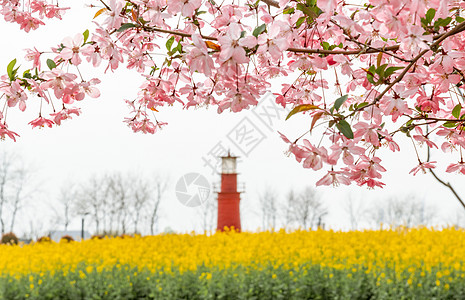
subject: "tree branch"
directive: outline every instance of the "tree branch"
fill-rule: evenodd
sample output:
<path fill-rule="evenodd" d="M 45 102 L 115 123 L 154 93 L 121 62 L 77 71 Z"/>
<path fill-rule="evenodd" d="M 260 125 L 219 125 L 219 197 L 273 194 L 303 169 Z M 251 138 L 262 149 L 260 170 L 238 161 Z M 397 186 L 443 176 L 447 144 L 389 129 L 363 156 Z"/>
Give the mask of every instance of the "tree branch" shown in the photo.
<path fill-rule="evenodd" d="M 270 6 L 272 6 L 278 8 L 279 8 L 279 2 L 272 0 L 262 0 L 260 1 Z"/>
<path fill-rule="evenodd" d="M 435 172 L 431 169 L 429 169 L 430 172 L 436 180 L 449 189 L 454 195 L 460 203 L 465 210 L 465 204 L 464 202 L 455 190 L 453 186 L 448 182 L 447 183 L 438 177 Z M 427 160 L 425 161 L 429 162 L 430 160 L 430 147 L 427 147 Z M 428 134 L 428 126 L 427 129 L 426 133 Z"/>
<path fill-rule="evenodd" d="M 433 44 L 429 48 L 422 51 L 407 65 L 399 76 L 392 82 L 374 99 L 373 104 L 379 101 L 395 84 L 402 80 L 407 73 L 413 65 L 415 65 L 418 60 L 425 54 L 429 51 L 436 48 L 441 42 L 450 36 L 454 35 L 461 32 L 465 30 L 465 22 L 462 22 L 457 26 L 453 29 L 445 33 L 440 35 Z"/>

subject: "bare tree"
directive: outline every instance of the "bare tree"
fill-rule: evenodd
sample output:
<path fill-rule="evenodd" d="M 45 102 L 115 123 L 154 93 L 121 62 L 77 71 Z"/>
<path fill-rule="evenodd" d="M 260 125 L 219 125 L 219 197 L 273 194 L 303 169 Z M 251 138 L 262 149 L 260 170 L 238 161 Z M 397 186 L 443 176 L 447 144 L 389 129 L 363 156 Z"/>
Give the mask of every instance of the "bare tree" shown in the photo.
<path fill-rule="evenodd" d="M 377 225 L 382 224 L 394 227 L 404 226 L 408 228 L 421 225 L 425 225 L 426 226 L 431 225 L 436 217 L 436 212 L 434 208 L 425 204 L 424 201 L 419 201 L 413 196 L 408 196 L 404 198 L 390 198 L 383 201 L 381 205 L 376 205 L 371 212 L 372 219 Z"/>
<path fill-rule="evenodd" d="M 18 156 L 7 152 L 2 152 L 0 159 L 0 219 L 1 233 L 3 234 L 7 229 L 8 220 L 9 222 L 9 231 L 13 231 L 15 225 L 17 214 L 26 200 L 30 197 L 34 189 L 31 185 L 31 172 L 26 168 L 24 164 Z"/>
<path fill-rule="evenodd" d="M 363 202 L 359 201 L 354 201 L 354 200 L 350 195 L 346 200 L 344 207 L 345 212 L 349 215 L 349 218 L 351 226 L 351 230 L 357 230 L 359 227 L 361 221 L 366 218 L 366 210 L 363 204 Z"/>
<path fill-rule="evenodd" d="M 271 187 L 267 187 L 264 191 L 259 197 L 260 204 L 260 208 L 262 219 L 262 228 L 266 230 L 267 229 L 272 229 L 276 228 L 278 216 L 278 199 L 277 194 Z"/>
<path fill-rule="evenodd" d="M 293 204 L 295 201 L 296 196 L 294 190 L 290 190 L 287 194 L 286 199 L 286 203 L 282 206 L 281 211 L 285 212 L 284 213 L 283 216 L 284 228 L 288 228 L 292 227 L 292 223 L 293 223 L 295 218 L 293 215 Z"/>
<path fill-rule="evenodd" d="M 155 187 L 154 196 L 149 199 L 148 209 L 149 213 L 149 223 L 150 231 L 151 235 L 154 235 L 156 231 L 156 225 L 158 224 L 160 209 L 160 205 L 163 198 L 169 185 L 169 181 L 168 177 L 156 176 L 154 178 L 154 185 Z"/>
<path fill-rule="evenodd" d="M 121 231 L 123 234 L 127 233 L 129 222 L 130 200 L 133 186 L 130 177 L 124 176 L 120 173 L 115 173 L 109 177 L 109 185 L 110 197 L 114 200 L 112 201 L 116 206 L 117 212 L 116 214 L 117 218 L 116 220 L 118 225 L 121 225 Z"/>
<path fill-rule="evenodd" d="M 29 228 L 25 231 L 23 237 L 27 239 L 36 240 L 40 237 L 47 235 L 45 228 L 44 219 L 41 217 L 34 214 L 29 213 L 27 218 L 28 222 L 28 224 L 27 224 Z"/>
<path fill-rule="evenodd" d="M 61 187 L 58 199 L 60 207 L 56 207 L 55 205 L 51 205 L 51 208 L 54 212 L 55 225 L 63 225 L 65 231 L 67 231 L 70 223 L 72 219 L 76 214 L 73 209 L 76 205 L 76 201 L 79 199 L 75 184 L 74 186 L 72 183 L 71 185 L 67 184 Z"/>
<path fill-rule="evenodd" d="M 215 229 L 216 225 L 216 220 L 218 208 L 218 204 L 217 199 L 213 199 L 213 197 L 209 197 L 202 205 L 197 208 L 197 212 L 200 218 L 202 230 L 205 232 L 212 231 Z"/>
<path fill-rule="evenodd" d="M 96 233 L 110 234 L 111 235 L 129 232 L 131 227 L 136 234 L 143 231 L 142 225 L 150 227 L 150 231 L 153 235 L 158 221 L 161 199 L 162 201 L 168 185 L 168 180 L 164 178 L 160 177 L 151 178 L 140 174 L 130 174 L 114 173 L 108 175 L 91 177 L 85 184 L 81 185 L 78 195 L 74 204 L 74 209 L 76 213 L 83 216 L 88 215 L 91 222 L 95 224 Z"/>
<path fill-rule="evenodd" d="M 298 226 L 305 228 L 315 228 L 319 227 L 323 225 L 323 221 L 328 212 L 327 208 L 324 205 L 316 191 L 310 187 L 306 187 L 303 191 L 297 194 L 290 193 L 287 197 L 292 196 L 292 200 L 288 202 L 291 218 Z"/>
<path fill-rule="evenodd" d="M 82 185 L 75 199 L 73 208 L 77 215 L 83 216 L 89 215 L 91 219 L 95 224 L 95 229 L 96 233 L 101 233 L 101 220 L 104 219 L 105 213 L 107 209 L 108 199 L 109 195 L 108 180 L 106 176 L 95 176 L 95 175 L 88 179 L 86 183 Z"/>
<path fill-rule="evenodd" d="M 142 178 L 138 179 L 139 178 L 135 178 L 133 183 L 134 187 L 132 191 L 133 193 L 131 200 L 132 212 L 131 214 L 134 227 L 134 233 L 139 233 L 139 229 L 138 227 L 141 217 L 143 210 L 148 203 L 151 196 L 151 192 L 150 187 L 146 180 Z"/>

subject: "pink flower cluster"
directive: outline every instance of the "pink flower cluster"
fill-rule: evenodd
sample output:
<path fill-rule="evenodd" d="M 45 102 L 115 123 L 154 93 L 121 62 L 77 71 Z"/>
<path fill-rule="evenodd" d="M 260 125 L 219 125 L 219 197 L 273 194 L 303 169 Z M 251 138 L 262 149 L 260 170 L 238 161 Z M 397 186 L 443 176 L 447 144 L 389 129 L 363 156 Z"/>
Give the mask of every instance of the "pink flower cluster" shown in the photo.
<path fill-rule="evenodd" d="M 62 19 L 62 14 L 69 8 L 61 8 L 44 0 L 28 0 L 24 1 L 16 0 L 0 0 L 0 14 L 4 16 L 5 21 L 19 24 L 21 30 L 28 32 L 31 30 L 35 30 L 41 25 L 46 25 L 42 20 L 45 18 L 51 19 L 52 18 Z"/>
<path fill-rule="evenodd" d="M 304 1 L 296 0 L 267 1 L 243 4 L 234 1 L 136 0 L 104 0 L 104 6 L 99 10 L 95 32 L 65 38 L 53 51 L 47 63 L 51 71 L 43 71 L 44 50 L 27 49 L 26 60 L 33 62 L 28 78 L 21 78 L 12 71 L 1 79 L 0 88 L 7 108 L 26 109 L 29 90 L 42 101 L 53 105 L 49 92 L 59 99 L 64 107 L 60 112 L 52 111 L 47 119 L 42 111 L 31 126 L 50 126 L 79 113 L 79 109 L 65 107 L 88 96 L 98 98 L 97 79 L 84 80 L 78 68 L 86 62 L 97 69 L 102 63 L 107 71 L 116 72 L 122 65 L 141 74 L 142 84 L 134 99 L 127 101 L 132 112 L 125 121 L 134 132 L 154 133 L 167 123 L 157 121 L 155 113 L 178 102 L 185 108 L 215 105 L 219 113 L 226 111 L 239 112 L 257 105 L 262 95 L 269 91 L 275 93 L 277 104 L 293 109 L 293 114 L 304 112 L 311 122 L 310 130 L 306 124 L 303 135 L 292 143 L 283 134 L 283 138 L 289 145 L 289 151 L 303 167 L 317 171 L 328 169 L 317 185 L 355 184 L 372 188 L 383 186 L 382 175 L 386 170 L 382 165 L 383 147 L 393 152 L 400 152 L 399 135 L 412 140 L 412 150 L 419 160 L 410 173 L 416 174 L 435 167 L 436 163 L 421 158 L 421 147 L 445 151 L 453 160 L 445 171 L 464 173 L 462 150 L 465 146 L 464 132 L 465 37 L 464 2 L 453 0 L 412 1 L 408 0 L 363 0 L 364 8 L 335 0 Z M 26 22 L 18 1 L 0 1 L 5 20 L 19 22 L 26 31 L 35 27 L 34 22 Z M 30 11 L 40 18 L 60 15 L 61 10 L 43 1 L 29 1 Z M 8 130 L 3 115 L 0 136 L 14 139 L 16 135 Z M 283 76 L 281 87 L 277 87 L 275 77 Z"/>

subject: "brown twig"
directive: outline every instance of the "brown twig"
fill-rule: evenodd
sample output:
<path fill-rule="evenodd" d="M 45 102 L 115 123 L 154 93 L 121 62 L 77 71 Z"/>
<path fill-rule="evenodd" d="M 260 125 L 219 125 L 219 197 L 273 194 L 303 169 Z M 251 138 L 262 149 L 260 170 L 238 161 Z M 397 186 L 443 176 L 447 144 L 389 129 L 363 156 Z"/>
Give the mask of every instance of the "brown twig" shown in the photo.
<path fill-rule="evenodd" d="M 446 182 L 439 178 L 435 172 L 431 169 L 429 169 L 430 172 L 436 180 L 449 189 L 457 199 L 465 210 L 465 204 L 464 202 L 455 190 L 453 186 L 449 183 L 451 182 Z M 430 160 L 430 149 L 431 148 L 427 147 L 427 160 L 425 161 L 429 162 Z"/>
<path fill-rule="evenodd" d="M 462 22 L 453 29 L 443 34 L 431 45 L 429 49 L 426 49 L 422 51 L 414 58 L 412 60 L 404 69 L 400 75 L 392 82 L 375 98 L 373 102 L 375 103 L 379 101 L 395 84 L 402 80 L 407 73 L 413 65 L 415 65 L 418 60 L 425 54 L 432 49 L 434 49 L 444 40 L 450 36 L 454 35 L 461 32 L 465 30 L 465 22 Z"/>

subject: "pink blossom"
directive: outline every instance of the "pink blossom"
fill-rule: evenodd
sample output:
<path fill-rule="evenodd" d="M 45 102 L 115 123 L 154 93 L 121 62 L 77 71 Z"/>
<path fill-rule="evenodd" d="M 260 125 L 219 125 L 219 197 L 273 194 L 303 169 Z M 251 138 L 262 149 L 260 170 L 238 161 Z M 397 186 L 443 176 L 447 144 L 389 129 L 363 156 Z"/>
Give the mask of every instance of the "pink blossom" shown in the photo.
<path fill-rule="evenodd" d="M 43 99 L 48 103 L 49 103 L 49 99 L 47 95 L 45 93 L 44 89 L 40 87 L 40 86 L 37 82 L 37 81 L 30 79 L 26 79 L 26 80 L 30 85 L 30 91 L 33 93 L 37 93 L 37 95 Z"/>
<path fill-rule="evenodd" d="M 432 147 L 438 148 L 436 144 L 429 139 L 425 134 L 424 136 L 422 129 L 419 127 L 415 127 L 415 131 L 419 134 L 417 135 L 412 135 L 413 138 L 421 144 L 426 143 L 429 148 L 434 148 Z"/>
<path fill-rule="evenodd" d="M 421 162 L 408 173 L 411 174 L 413 173 L 414 177 L 419 171 L 422 171 L 425 175 L 426 173 L 426 169 L 431 169 L 436 167 L 434 164 L 438 163 L 435 161 L 431 161 L 433 162 Z"/>
<path fill-rule="evenodd" d="M 350 167 L 350 174 L 349 178 L 352 180 L 357 181 L 359 185 L 366 184 L 367 179 L 378 179 L 382 177 L 380 172 L 384 172 L 387 170 L 380 165 L 381 159 L 377 157 L 369 158 L 365 155 L 361 155 L 359 161 L 354 165 Z"/>
<path fill-rule="evenodd" d="M 24 13 L 18 23 L 20 24 L 20 29 L 24 30 L 25 32 L 29 32 L 32 28 L 32 30 L 36 30 L 40 25 L 45 25 L 45 23 L 38 19 L 33 17 L 28 13 Z"/>
<path fill-rule="evenodd" d="M 322 168 L 324 163 L 322 162 L 327 161 L 328 156 L 327 151 L 324 147 L 321 147 L 317 148 L 311 144 L 308 140 L 304 139 L 303 141 L 304 145 L 303 149 L 306 153 L 304 154 L 305 158 L 303 162 L 303 167 L 306 168 L 310 168 L 316 171 Z"/>
<path fill-rule="evenodd" d="M 85 56 L 87 61 L 92 63 L 93 67 L 98 67 L 102 61 L 102 57 L 100 53 L 100 49 L 98 46 L 90 45 L 86 45 L 81 48 L 80 53 L 82 53 L 84 57 Z"/>
<path fill-rule="evenodd" d="M 465 175 L 465 163 L 462 161 L 459 162 L 455 164 L 451 164 L 447 167 L 446 172 L 450 173 L 454 172 L 461 173 Z"/>
<path fill-rule="evenodd" d="M 21 111 L 25 111 L 26 107 L 26 101 L 28 97 L 23 89 L 20 85 L 21 80 L 17 79 L 11 83 L 9 87 L 5 89 L 5 94 L 7 102 L 9 107 L 13 107 L 19 104 L 19 108 Z"/>
<path fill-rule="evenodd" d="M 102 81 L 98 80 L 100 79 L 94 78 L 89 81 L 84 81 L 80 83 L 80 88 L 88 95 L 93 98 L 97 98 L 100 97 L 100 92 L 94 85 L 98 84 Z"/>
<path fill-rule="evenodd" d="M 68 83 L 64 89 L 63 90 L 63 94 L 62 99 L 63 103 L 70 104 L 72 104 L 75 100 L 80 101 L 84 99 L 85 95 L 79 84 L 72 83 Z"/>
<path fill-rule="evenodd" d="M 120 15 L 121 12 L 125 3 L 125 1 L 119 0 L 111 0 L 108 4 L 110 10 L 108 13 L 109 15 L 103 24 L 107 24 L 109 29 L 118 29 L 120 28 L 123 21 L 122 17 Z"/>
<path fill-rule="evenodd" d="M 48 89 L 50 88 L 54 90 L 54 93 L 57 98 L 62 98 L 64 94 L 65 88 L 71 83 L 71 87 L 75 85 L 73 81 L 78 77 L 74 74 L 68 73 L 63 72 L 61 69 L 55 68 L 53 70 L 44 73 L 43 77 L 46 81 L 39 86 L 43 89 Z M 68 87 L 68 95 L 69 93 L 70 87 Z"/>
<path fill-rule="evenodd" d="M 392 115 L 392 122 L 396 122 L 399 117 L 405 114 L 410 115 L 412 111 L 408 107 L 407 101 L 404 98 L 404 87 L 401 85 L 396 85 L 393 89 L 392 96 L 387 96 L 383 97 L 380 103 L 380 107 L 383 111 L 385 115 Z"/>
<path fill-rule="evenodd" d="M 33 65 L 32 68 L 37 68 L 39 72 L 41 70 L 41 66 L 40 57 L 42 53 L 40 52 L 35 48 L 33 49 L 26 49 L 27 55 L 26 53 L 25 59 L 28 61 L 33 61 Z"/>
<path fill-rule="evenodd" d="M 406 57 L 410 58 L 417 54 L 421 49 L 429 49 L 427 42 L 432 42 L 432 35 L 423 35 L 424 31 L 422 27 L 418 25 L 407 25 L 407 33 L 405 37 L 401 40 L 400 47 L 401 51 L 404 51 Z"/>
<path fill-rule="evenodd" d="M 10 130 L 8 130 L 7 125 L 4 123 L 0 123 L 0 138 L 1 140 L 5 140 L 5 136 L 7 136 L 13 140 L 14 141 L 16 141 L 16 137 L 18 137 L 20 136 L 16 133 Z"/>
<path fill-rule="evenodd" d="M 162 126 L 164 126 L 168 124 L 164 122 L 158 122 L 157 120 L 155 124 L 147 118 L 142 119 L 144 120 L 126 120 L 126 124 L 127 122 L 129 127 L 130 126 L 135 133 L 137 132 L 141 132 L 145 134 L 147 133 L 154 134 L 158 129 L 162 129 Z"/>
<path fill-rule="evenodd" d="M 372 178 L 368 178 L 368 179 L 360 181 L 357 183 L 360 187 L 361 186 L 365 185 L 372 189 L 376 187 L 378 187 L 382 188 L 386 185 L 383 182 L 376 180 Z"/>
<path fill-rule="evenodd" d="M 364 138 L 365 142 L 369 143 L 376 147 L 380 147 L 380 142 L 377 130 L 379 126 L 375 125 L 371 125 L 367 123 L 363 122 L 359 122 L 352 127 L 356 129 L 357 130 L 353 133 L 355 138 L 362 137 Z"/>
<path fill-rule="evenodd" d="M 354 159 L 353 154 L 357 155 L 361 155 L 365 153 L 365 149 L 356 145 L 354 141 L 349 140 L 345 140 L 342 144 L 335 144 L 330 148 L 334 151 L 333 152 L 329 157 L 328 159 L 332 164 L 336 164 L 339 159 L 339 158 L 342 153 L 342 158 L 343 162 L 347 165 L 351 165 L 354 163 Z"/>
<path fill-rule="evenodd" d="M 221 49 L 219 59 L 222 61 L 226 61 L 232 59 L 237 63 L 247 63 L 248 59 L 246 56 L 246 50 L 242 47 L 241 36 L 242 29 L 240 25 L 236 23 L 229 24 L 229 26 L 225 35 L 219 37 L 218 42 L 220 43 Z"/>
<path fill-rule="evenodd" d="M 80 51 L 80 47 L 81 47 L 84 41 L 84 38 L 82 34 L 76 34 L 74 38 L 68 37 L 64 38 L 61 44 L 65 47 L 61 50 L 59 57 L 60 57 L 65 60 L 70 60 L 73 65 L 79 65 L 82 61 L 79 55 Z"/>
<path fill-rule="evenodd" d="M 63 108 L 62 110 L 56 113 L 53 113 L 49 115 L 55 118 L 53 120 L 57 125 L 61 125 L 61 121 L 72 118 L 71 115 L 74 114 L 77 116 L 81 115 L 80 114 L 80 109 L 78 108 Z"/>
<path fill-rule="evenodd" d="M 289 43 L 286 37 L 281 36 L 281 28 L 279 23 L 276 22 L 268 26 L 268 33 L 263 33 L 258 36 L 258 42 L 257 40 L 259 46 L 257 52 L 263 54 L 268 52 L 275 61 L 282 57 L 283 52 L 289 47 Z"/>
<path fill-rule="evenodd" d="M 172 0 L 168 1 L 168 10 L 171 14 L 176 15 L 179 11 L 185 17 L 192 17 L 194 14 L 195 10 L 199 8 L 201 5 L 202 1 L 200 0 Z"/>
<path fill-rule="evenodd" d="M 52 120 L 44 118 L 40 116 L 38 118 L 28 123 L 28 124 L 32 125 L 33 128 L 38 127 L 43 127 L 47 126 L 51 128 L 54 123 Z"/>
<path fill-rule="evenodd" d="M 342 172 L 334 171 L 327 171 L 329 172 L 318 181 L 316 182 L 316 186 L 326 185 L 330 185 L 337 186 L 340 184 L 349 185 L 351 184 L 351 180 Z"/>
<path fill-rule="evenodd" d="M 199 34 L 192 35 L 192 40 L 194 44 L 194 47 L 192 47 L 191 51 L 187 53 L 186 58 L 187 61 L 190 66 L 192 72 L 197 71 L 206 75 L 207 76 L 211 76 L 212 72 L 212 69 L 214 69 L 214 63 L 212 59 L 208 53 L 208 50 L 205 43 Z"/>

